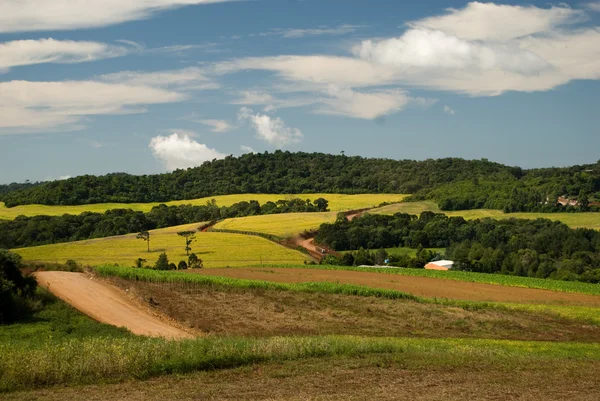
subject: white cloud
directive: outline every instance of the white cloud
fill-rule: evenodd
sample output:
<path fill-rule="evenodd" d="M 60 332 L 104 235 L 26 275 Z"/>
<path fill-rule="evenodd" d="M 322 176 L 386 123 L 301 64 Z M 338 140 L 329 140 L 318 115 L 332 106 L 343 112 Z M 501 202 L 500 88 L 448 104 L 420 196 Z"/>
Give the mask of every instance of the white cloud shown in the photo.
<path fill-rule="evenodd" d="M 355 118 L 370 119 L 375 119 L 382 116 L 402 110 L 408 104 L 410 99 L 403 90 L 386 90 L 361 93 L 347 88 L 341 88 L 334 86 L 330 86 L 328 93 L 330 97 L 322 100 L 326 107 L 316 109 L 319 114 L 329 114 L 347 116 Z"/>
<path fill-rule="evenodd" d="M 600 2 L 591 2 L 586 4 L 586 8 L 587 8 L 592 11 L 599 12 L 600 12 Z"/>
<path fill-rule="evenodd" d="M 123 46 L 114 46 L 96 42 L 80 41 L 63 41 L 46 38 L 48 39 L 30 40 L 20 40 L 0 43 L 0 71 L 6 71 L 12 67 L 46 63 L 76 63 L 87 62 L 107 58 L 123 56 L 128 53 L 131 49 Z"/>
<path fill-rule="evenodd" d="M 268 115 L 258 113 L 254 114 L 253 110 L 243 106 L 238 113 L 238 119 L 242 121 L 248 121 L 254 129 L 258 138 L 263 140 L 274 146 L 280 147 L 288 144 L 300 142 L 303 138 L 303 134 L 299 129 L 287 127 L 282 119 L 278 118 L 274 118 Z"/>
<path fill-rule="evenodd" d="M 216 89 L 220 87 L 218 84 L 210 80 L 202 69 L 195 67 L 183 68 L 185 69 L 150 72 L 132 71 L 124 71 L 100 76 L 101 80 L 114 83 L 118 83 L 130 85 L 138 85 L 160 87 L 174 87 L 191 90 L 203 90 Z"/>
<path fill-rule="evenodd" d="M 490 3 L 470 2 L 464 9 L 448 9 L 446 15 L 432 17 L 413 22 L 408 25 L 438 30 L 468 40 L 493 40 L 504 41 L 538 33 L 548 32 L 561 25 L 578 22 L 585 18 L 585 14 L 581 11 L 572 9 L 567 6 L 554 6 L 544 9 L 533 6 L 523 6 L 501 5 Z"/>
<path fill-rule="evenodd" d="M 255 90 L 253 91 L 240 91 L 238 98 L 230 102 L 230 104 L 243 105 L 247 106 L 252 105 L 264 105 L 264 112 L 271 112 L 283 108 L 299 107 L 313 104 L 319 101 L 313 97 L 305 96 L 296 96 L 284 98 L 277 98 L 265 91 Z M 282 92 L 290 92 L 289 88 L 284 88 Z M 299 90 L 304 91 L 305 87 Z M 291 91 L 294 92 L 293 88 Z"/>
<path fill-rule="evenodd" d="M 162 162 L 167 170 L 183 169 L 200 165 L 206 161 L 223 158 L 227 156 L 220 152 L 196 141 L 192 140 L 189 136 L 175 133 L 169 136 L 157 136 L 151 139 L 149 146 L 155 158 Z"/>
<path fill-rule="evenodd" d="M 233 129 L 232 125 L 226 121 L 222 120 L 207 119 L 205 120 L 194 120 L 199 123 L 212 127 L 211 131 L 217 133 L 222 133 L 227 132 Z"/>
<path fill-rule="evenodd" d="M 243 154 L 250 153 L 256 153 L 254 149 L 252 147 L 244 145 L 241 145 L 240 148 L 243 153 Z"/>
<path fill-rule="evenodd" d="M 145 105 L 153 104 L 179 102 L 187 98 L 184 94 L 146 86 L 138 86 L 87 81 L 41 82 L 19 81 L 0 82 L 0 132 L 6 133 L 45 130 L 50 128 L 63 129 L 69 129 L 73 124 L 81 122 L 87 116 L 113 114 L 124 114 L 145 112 Z"/>
<path fill-rule="evenodd" d="M 440 31 L 419 28 L 407 30 L 401 37 L 377 41 L 367 40 L 354 48 L 354 53 L 361 58 L 377 64 L 391 67 L 406 75 L 420 73 L 425 69 L 463 70 L 467 69 L 486 70 L 501 70 L 527 74 L 538 73 L 550 67 L 544 59 L 532 52 L 522 49 L 518 45 L 496 44 L 487 45 L 458 38 Z"/>
<path fill-rule="evenodd" d="M 390 112 L 403 109 L 398 96 L 391 98 L 380 87 L 415 87 L 436 90 L 443 90 L 475 96 L 496 96 L 509 91 L 529 92 L 550 90 L 576 79 L 600 79 L 600 29 L 596 27 L 576 25 L 587 17 L 584 11 L 571 9 L 565 6 L 545 8 L 476 3 L 470 3 L 461 10 L 451 9 L 444 15 L 413 22 L 405 32 L 394 38 L 366 40 L 353 47 L 353 56 L 312 55 L 300 56 L 288 55 L 237 59 L 215 65 L 212 73 L 225 74 L 248 70 L 261 70 L 273 72 L 276 78 L 272 88 L 287 88 L 288 93 L 303 92 L 311 95 L 314 102 L 327 104 L 325 111 L 346 115 L 353 114 L 362 118 L 376 114 L 340 101 L 328 94 L 328 87 L 337 87 L 349 94 L 345 99 L 367 99 L 362 95 L 378 93 L 377 101 L 373 107 L 390 105 Z"/>
<path fill-rule="evenodd" d="M 121 23 L 127 21 L 149 18 L 156 13 L 168 9 L 192 5 L 208 4 L 229 1 L 231 0 L 118 0 L 85 1 L 81 0 L 76 1 L 70 0 L 0 0 L 0 32 L 16 32 L 62 30 L 98 27 Z"/>
<path fill-rule="evenodd" d="M 456 113 L 456 111 L 449 106 L 447 105 L 446 104 L 443 108 L 444 112 L 447 114 L 451 115 L 455 115 Z"/>

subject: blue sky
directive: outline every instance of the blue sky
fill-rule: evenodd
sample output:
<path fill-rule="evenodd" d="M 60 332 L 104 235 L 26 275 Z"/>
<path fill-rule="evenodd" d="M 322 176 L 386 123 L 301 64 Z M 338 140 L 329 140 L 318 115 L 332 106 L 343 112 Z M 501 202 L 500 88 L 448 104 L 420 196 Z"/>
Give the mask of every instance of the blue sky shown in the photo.
<path fill-rule="evenodd" d="M 474 3 L 441 0 L 413 2 L 370 0 L 266 0 L 244 1 L 187 0 L 105 0 L 101 2 L 65 0 L 0 0 L 0 183 L 56 179 L 71 176 L 122 171 L 146 175 L 194 165 L 231 154 L 280 149 L 403 159 L 420 159 L 446 157 L 483 158 L 524 167 L 561 166 L 596 162 L 600 157 L 600 2 L 549 3 L 545 1 Z"/>

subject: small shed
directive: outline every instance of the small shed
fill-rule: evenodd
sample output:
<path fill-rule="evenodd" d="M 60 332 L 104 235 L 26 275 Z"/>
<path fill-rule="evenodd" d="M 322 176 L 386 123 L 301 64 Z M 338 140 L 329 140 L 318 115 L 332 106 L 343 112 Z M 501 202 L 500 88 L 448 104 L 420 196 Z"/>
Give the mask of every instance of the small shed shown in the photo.
<path fill-rule="evenodd" d="M 432 270 L 448 270 L 453 267 L 454 262 L 449 260 L 441 260 L 437 261 L 433 261 L 429 263 L 425 266 L 425 269 Z"/>

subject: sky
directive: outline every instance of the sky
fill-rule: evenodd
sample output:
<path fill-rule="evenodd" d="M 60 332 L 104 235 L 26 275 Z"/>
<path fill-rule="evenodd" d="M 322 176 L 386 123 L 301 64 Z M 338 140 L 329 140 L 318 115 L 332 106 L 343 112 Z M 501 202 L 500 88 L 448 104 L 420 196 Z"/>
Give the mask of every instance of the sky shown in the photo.
<path fill-rule="evenodd" d="M 446 157 L 481 158 L 526 168 L 595 163 L 600 157 L 600 1 L 584 2 L 513 1 L 490 3 L 437 0 L 412 2 L 383 0 L 109 0 L 0 0 L 0 183 L 64 179 L 78 175 L 120 172 L 151 174 L 200 165 L 205 161 L 252 152 L 287 150 L 415 160 Z"/>

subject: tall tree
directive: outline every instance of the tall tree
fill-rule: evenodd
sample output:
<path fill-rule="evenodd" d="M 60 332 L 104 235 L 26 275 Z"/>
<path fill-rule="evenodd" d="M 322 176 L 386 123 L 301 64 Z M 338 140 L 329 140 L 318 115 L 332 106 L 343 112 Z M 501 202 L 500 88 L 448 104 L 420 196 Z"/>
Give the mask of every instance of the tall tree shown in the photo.
<path fill-rule="evenodd" d="M 195 231 L 182 231 L 177 233 L 180 237 L 181 236 L 185 238 L 185 245 L 186 255 L 190 256 L 189 255 L 189 252 L 191 249 L 190 245 L 195 241 Z"/>
<path fill-rule="evenodd" d="M 136 237 L 138 239 L 142 239 L 147 242 L 147 251 L 150 252 L 149 243 L 150 245 L 150 235 L 149 231 L 144 230 L 144 231 L 139 232 Z"/>

